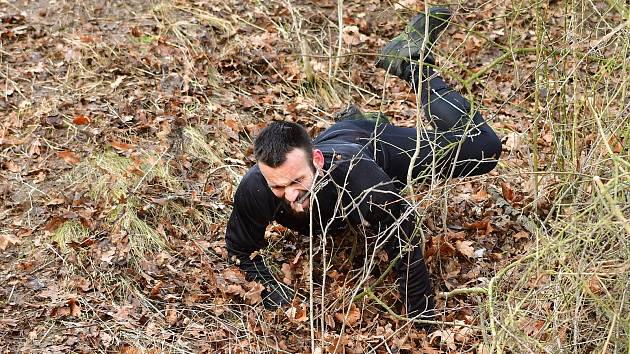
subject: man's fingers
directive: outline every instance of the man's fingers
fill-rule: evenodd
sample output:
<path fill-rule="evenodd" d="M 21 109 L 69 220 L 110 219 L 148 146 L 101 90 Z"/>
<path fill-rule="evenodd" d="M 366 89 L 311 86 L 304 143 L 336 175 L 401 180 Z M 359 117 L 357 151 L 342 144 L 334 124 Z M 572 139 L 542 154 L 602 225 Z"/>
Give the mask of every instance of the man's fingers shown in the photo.
<path fill-rule="evenodd" d="M 286 304 L 290 303 L 293 298 L 294 294 L 292 290 L 288 287 L 280 283 L 269 285 L 269 287 L 263 291 L 263 305 L 268 309 L 273 310 Z"/>

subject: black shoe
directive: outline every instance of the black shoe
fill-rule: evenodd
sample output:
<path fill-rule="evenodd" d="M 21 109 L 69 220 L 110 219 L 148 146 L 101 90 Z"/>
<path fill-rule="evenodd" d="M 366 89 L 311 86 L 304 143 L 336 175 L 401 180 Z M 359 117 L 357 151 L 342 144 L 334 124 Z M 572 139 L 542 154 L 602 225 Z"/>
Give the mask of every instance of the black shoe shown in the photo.
<path fill-rule="evenodd" d="M 426 17 L 425 13 L 421 13 L 412 18 L 412 19 L 405 28 L 403 32 L 387 43 L 381 52 L 381 56 L 377 60 L 376 66 L 385 69 L 391 74 L 395 75 L 404 79 L 405 68 L 410 61 L 418 61 L 420 58 L 421 51 L 424 40 Z M 433 56 L 430 51 L 440 32 L 447 26 L 452 15 L 451 11 L 447 8 L 443 7 L 432 7 L 428 13 L 428 36 L 425 47 L 424 54 L 424 62 L 435 65 L 435 61 Z"/>
<path fill-rule="evenodd" d="M 355 105 L 350 105 L 343 110 L 344 111 L 339 112 L 334 115 L 334 120 L 336 121 L 355 120 L 360 120 L 364 119 L 364 115 L 359 108 Z"/>
<path fill-rule="evenodd" d="M 380 112 L 370 112 L 364 113 L 355 105 L 350 105 L 342 111 L 335 114 L 334 119 L 336 122 L 343 121 L 356 121 L 363 120 L 372 121 L 376 123 L 377 125 L 390 123 L 389 118 Z"/>

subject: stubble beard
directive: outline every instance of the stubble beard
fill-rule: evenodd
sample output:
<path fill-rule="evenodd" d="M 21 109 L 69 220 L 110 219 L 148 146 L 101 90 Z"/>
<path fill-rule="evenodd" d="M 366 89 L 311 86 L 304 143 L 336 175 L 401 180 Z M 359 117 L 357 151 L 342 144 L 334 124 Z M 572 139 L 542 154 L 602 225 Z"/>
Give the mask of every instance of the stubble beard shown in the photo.
<path fill-rule="evenodd" d="M 309 200 L 309 203 L 303 207 L 303 211 L 297 211 L 291 207 L 291 204 L 285 200 L 283 200 L 287 208 L 293 216 L 303 217 L 309 214 L 310 208 L 310 199 L 313 195 L 309 195 L 306 200 Z M 313 184 L 317 175 L 317 169 L 313 162 L 312 157 L 309 160 L 311 170 L 313 174 L 312 179 Z M 311 191 L 307 190 L 305 191 L 300 191 L 298 196 L 295 200 L 300 200 Z"/>

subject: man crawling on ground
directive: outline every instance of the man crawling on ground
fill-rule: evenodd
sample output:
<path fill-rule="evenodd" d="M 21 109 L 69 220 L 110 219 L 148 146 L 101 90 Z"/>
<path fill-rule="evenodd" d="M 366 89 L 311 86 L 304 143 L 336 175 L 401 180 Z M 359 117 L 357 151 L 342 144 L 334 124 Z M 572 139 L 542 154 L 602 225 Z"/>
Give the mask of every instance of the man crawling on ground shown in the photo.
<path fill-rule="evenodd" d="M 470 103 L 457 92 L 452 90 L 434 70 L 435 62 L 430 50 L 438 35 L 447 25 L 452 15 L 448 8 L 437 7 L 429 10 L 428 15 L 421 13 L 412 19 L 403 32 L 384 47 L 376 65 L 407 81 L 420 96 L 423 110 L 435 130 L 423 132 L 418 143 L 416 129 L 394 126 L 381 119 L 368 119 L 356 109 L 346 113 L 341 120 L 312 140 L 301 125 L 283 121 L 273 122 L 263 129 L 254 142 L 254 153 L 257 163 L 244 176 L 235 194 L 233 210 L 227 226 L 226 241 L 229 254 L 251 279 L 258 280 L 264 285 L 263 302 L 266 308 L 275 308 L 292 301 L 293 291 L 273 278 L 260 255 L 251 256 L 266 245 L 264 235 L 267 227 L 273 220 L 290 229 L 306 235 L 340 230 L 350 225 L 373 230 L 377 236 L 376 245 L 384 248 L 395 265 L 400 295 L 406 304 L 408 316 L 422 329 L 434 316 L 434 295 L 418 238 L 414 233 L 415 226 L 414 209 L 399 193 L 407 181 L 408 170 L 413 159 L 412 177 L 417 181 L 437 173 L 445 178 L 486 174 L 495 167 L 501 152 L 500 140 L 478 111 L 471 110 Z M 418 146 L 420 154 L 411 159 Z"/>

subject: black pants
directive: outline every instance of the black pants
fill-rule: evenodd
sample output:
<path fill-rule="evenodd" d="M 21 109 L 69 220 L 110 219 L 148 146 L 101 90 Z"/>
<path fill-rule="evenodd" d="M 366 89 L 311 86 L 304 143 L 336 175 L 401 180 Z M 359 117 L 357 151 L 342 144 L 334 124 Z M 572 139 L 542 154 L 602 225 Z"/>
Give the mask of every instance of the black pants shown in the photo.
<path fill-rule="evenodd" d="M 485 174 L 494 168 L 501 153 L 501 142 L 495 133 L 478 111 L 472 109 L 470 104 L 462 95 L 450 88 L 432 68 L 426 67 L 420 72 L 416 65 L 411 65 L 404 78 L 413 86 L 416 92 L 419 86 L 423 111 L 433 127 L 433 130 L 420 131 L 420 150 L 415 162 L 412 174 L 413 178 L 422 180 L 436 173 L 444 177 L 461 177 Z M 375 131 L 374 147 L 376 160 L 390 177 L 404 183 L 407 183 L 407 174 L 416 146 L 417 133 L 415 128 L 400 127 L 382 123 Z"/>

